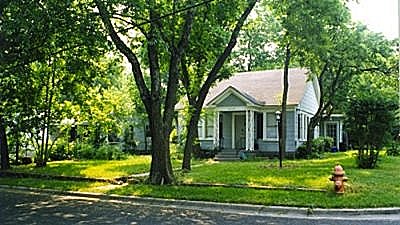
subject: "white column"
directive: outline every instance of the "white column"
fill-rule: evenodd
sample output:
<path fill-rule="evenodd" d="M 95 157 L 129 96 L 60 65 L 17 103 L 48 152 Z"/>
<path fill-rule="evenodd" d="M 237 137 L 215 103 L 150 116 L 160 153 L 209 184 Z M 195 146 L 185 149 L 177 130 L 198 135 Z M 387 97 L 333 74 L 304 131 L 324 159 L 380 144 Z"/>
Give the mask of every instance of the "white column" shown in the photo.
<path fill-rule="evenodd" d="M 246 149 L 247 150 L 249 150 L 249 144 L 250 146 L 249 137 L 249 116 L 250 118 L 249 114 L 250 114 L 248 110 L 246 110 L 246 117 L 245 119 L 246 123 L 245 121 L 246 128 L 245 133 Z"/>
<path fill-rule="evenodd" d="M 255 129 L 254 120 L 254 111 L 250 110 L 249 113 L 249 138 L 248 136 L 249 140 L 249 148 L 247 148 L 251 151 L 255 150 L 254 149 L 254 134 L 255 130 L 254 127 Z"/>
<path fill-rule="evenodd" d="M 214 129 L 214 136 L 213 141 L 214 147 L 220 147 L 219 144 L 219 113 L 220 112 L 216 111 L 214 113 L 214 127 L 213 125 Z"/>

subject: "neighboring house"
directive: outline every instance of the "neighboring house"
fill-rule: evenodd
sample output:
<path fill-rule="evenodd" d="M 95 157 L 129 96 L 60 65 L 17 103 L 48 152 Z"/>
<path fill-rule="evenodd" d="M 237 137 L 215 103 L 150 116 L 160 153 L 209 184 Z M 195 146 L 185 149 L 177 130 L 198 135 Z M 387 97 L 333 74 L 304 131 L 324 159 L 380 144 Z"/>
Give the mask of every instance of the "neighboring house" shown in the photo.
<path fill-rule="evenodd" d="M 253 151 L 275 155 L 278 151 L 278 127 L 275 112 L 281 109 L 283 69 L 263 71 L 238 73 L 226 80 L 220 82 L 210 90 L 205 101 L 204 108 L 205 113 L 198 125 L 200 145 L 202 149 L 242 150 Z M 306 141 L 307 133 L 307 126 L 312 116 L 316 113 L 319 103 L 319 88 L 317 79 L 310 77 L 305 69 L 289 69 L 289 88 L 287 104 L 286 147 L 286 152 L 294 153 L 298 146 Z M 323 130 L 319 132 L 319 126 L 315 130 L 315 137 L 326 134 L 336 137 L 337 146 L 341 140 L 342 121 L 332 120 L 323 125 Z"/>

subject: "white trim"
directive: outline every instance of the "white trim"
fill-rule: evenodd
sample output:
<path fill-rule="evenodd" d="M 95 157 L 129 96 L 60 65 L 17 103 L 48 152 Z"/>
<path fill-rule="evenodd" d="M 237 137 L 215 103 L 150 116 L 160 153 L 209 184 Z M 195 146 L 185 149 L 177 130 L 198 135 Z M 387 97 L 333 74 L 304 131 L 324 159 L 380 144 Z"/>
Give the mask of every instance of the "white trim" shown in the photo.
<path fill-rule="evenodd" d="M 231 95 L 233 95 L 237 97 L 247 106 L 252 106 L 257 104 L 254 103 L 245 96 L 240 92 L 233 87 L 231 86 L 229 86 L 223 91 L 212 99 L 209 103 L 207 103 L 208 106 L 220 104 L 218 103 L 222 102 L 226 98 Z"/>
<path fill-rule="evenodd" d="M 341 139 L 340 121 L 326 121 L 324 125 L 324 135 L 325 137 L 329 137 L 327 133 L 327 128 L 329 124 L 333 124 L 336 125 L 336 143 L 333 143 L 335 147 L 336 146 L 339 150 L 339 145 L 341 141 L 340 139 Z"/>
<path fill-rule="evenodd" d="M 264 126 L 263 128 L 265 132 L 265 136 L 263 136 L 263 141 L 279 141 L 279 128 L 277 122 L 275 117 L 276 125 L 276 136 L 275 138 L 271 137 L 267 137 L 267 122 L 268 116 L 267 118 L 267 113 L 269 113 L 275 116 L 275 111 L 265 111 L 264 113 L 265 117 L 264 122 Z"/>

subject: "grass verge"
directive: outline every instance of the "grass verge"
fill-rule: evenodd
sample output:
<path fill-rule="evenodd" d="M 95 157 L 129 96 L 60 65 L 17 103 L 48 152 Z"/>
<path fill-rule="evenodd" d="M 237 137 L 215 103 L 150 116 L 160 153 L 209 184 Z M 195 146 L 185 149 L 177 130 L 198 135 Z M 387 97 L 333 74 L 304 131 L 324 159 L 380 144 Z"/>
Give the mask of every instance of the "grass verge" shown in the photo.
<path fill-rule="evenodd" d="M 352 151 L 344 153 L 327 154 L 324 159 L 314 160 L 295 160 L 285 161 L 282 169 L 277 168 L 278 162 L 273 160 L 217 163 L 212 161 L 207 162 L 200 166 L 194 167 L 190 173 L 177 173 L 178 184 L 202 183 L 235 184 L 254 186 L 260 185 L 281 187 L 321 188 L 328 192 L 315 192 L 292 190 L 263 190 L 248 188 L 216 187 L 172 186 L 156 186 L 140 184 L 133 184 L 125 186 L 113 186 L 111 189 L 109 184 L 81 182 L 71 182 L 35 179 L 16 179 L 0 178 L 0 184 L 15 185 L 66 190 L 89 191 L 111 194 L 143 196 L 150 197 L 213 201 L 218 202 L 227 202 L 272 205 L 330 208 L 400 207 L 400 188 L 399 184 L 400 176 L 400 157 L 382 157 L 378 169 L 364 170 L 356 168 Z M 332 190 L 333 183 L 328 180 L 336 162 L 344 166 L 349 180 L 345 195 L 336 195 Z M 118 167 L 114 168 L 95 164 L 94 167 L 107 168 L 118 171 Z M 79 172 L 93 170 L 90 165 Z M 104 164 L 120 162 L 125 161 L 111 161 Z M 128 173 L 124 170 L 118 173 Z M 64 169 L 69 169 L 66 165 Z"/>

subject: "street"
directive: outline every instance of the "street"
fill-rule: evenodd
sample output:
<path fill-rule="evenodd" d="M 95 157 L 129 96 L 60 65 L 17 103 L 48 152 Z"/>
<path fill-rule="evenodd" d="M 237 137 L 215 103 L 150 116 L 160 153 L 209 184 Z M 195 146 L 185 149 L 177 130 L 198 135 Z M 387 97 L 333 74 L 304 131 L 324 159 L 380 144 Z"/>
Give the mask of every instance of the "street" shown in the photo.
<path fill-rule="evenodd" d="M 400 224 L 400 215 L 376 215 L 370 216 L 366 215 L 362 216 L 343 218 L 337 216 L 317 217 L 319 216 L 268 214 L 253 213 L 227 210 L 222 211 L 217 208 L 213 210 L 193 207 L 188 208 L 180 207 L 176 205 L 164 206 L 139 203 L 132 201 L 107 200 L 91 197 L 82 197 L 71 195 L 66 195 L 52 194 L 26 190 L 16 190 L 0 188 L 0 224 L 4 225 L 19 224 L 55 224 L 59 225 L 64 224 L 111 224 L 115 225 L 122 224 L 199 224 L 203 225 L 208 224 L 237 224 L 298 225 L 353 225 L 370 224 L 391 225 Z"/>

